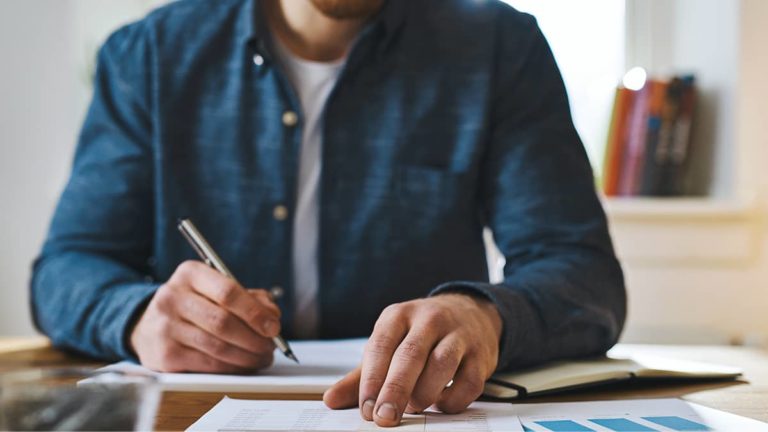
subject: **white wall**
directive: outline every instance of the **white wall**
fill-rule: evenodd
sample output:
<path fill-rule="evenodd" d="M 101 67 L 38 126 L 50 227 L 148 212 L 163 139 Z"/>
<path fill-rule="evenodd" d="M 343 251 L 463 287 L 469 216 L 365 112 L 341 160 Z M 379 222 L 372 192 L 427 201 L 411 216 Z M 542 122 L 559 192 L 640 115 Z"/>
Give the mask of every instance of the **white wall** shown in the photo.
<path fill-rule="evenodd" d="M 27 297 L 29 270 L 32 259 L 38 251 L 54 204 L 66 175 L 81 112 L 74 103 L 76 75 L 72 57 L 72 40 L 69 30 L 71 16 L 70 1 L 3 0 L 0 4 L 0 149 L 2 156 L 0 160 L 0 251 L 0 335 L 23 335 L 32 333 Z"/>
<path fill-rule="evenodd" d="M 119 24 L 138 17 L 157 0 L 1 0 L 0 5 L 0 336 L 34 334 L 28 304 L 28 284 L 31 262 L 39 251 L 56 201 L 68 174 L 77 134 L 90 96 L 89 80 L 94 52 L 106 35 Z"/>

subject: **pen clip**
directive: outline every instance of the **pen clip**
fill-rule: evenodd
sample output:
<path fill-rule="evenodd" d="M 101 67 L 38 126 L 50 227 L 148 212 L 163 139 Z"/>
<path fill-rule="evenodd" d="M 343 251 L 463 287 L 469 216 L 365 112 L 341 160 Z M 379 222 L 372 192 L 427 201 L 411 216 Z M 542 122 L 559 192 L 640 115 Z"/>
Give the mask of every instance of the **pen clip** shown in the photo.
<path fill-rule="evenodd" d="M 178 228 L 190 245 L 202 260 L 209 266 L 214 267 L 211 261 L 192 235 L 188 231 L 185 223 L 186 219 L 178 224 Z"/>
<path fill-rule="evenodd" d="M 178 227 L 179 230 L 198 254 L 201 260 L 211 267 L 217 270 L 229 278 L 235 279 L 232 274 L 223 262 L 213 250 L 206 240 L 189 219 L 184 219 L 179 222 Z"/>

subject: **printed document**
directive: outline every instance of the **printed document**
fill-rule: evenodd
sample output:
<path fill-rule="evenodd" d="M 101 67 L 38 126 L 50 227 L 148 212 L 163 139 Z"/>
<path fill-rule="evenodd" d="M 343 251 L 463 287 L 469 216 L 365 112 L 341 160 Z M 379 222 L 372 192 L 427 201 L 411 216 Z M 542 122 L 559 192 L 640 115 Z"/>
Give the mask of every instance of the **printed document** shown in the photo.
<path fill-rule="evenodd" d="M 414 432 L 505 432 L 524 431 L 510 404 L 476 402 L 461 414 L 452 415 L 431 411 L 416 415 L 406 414 L 400 426 L 396 428 L 379 428 L 372 422 L 365 421 L 361 418 L 359 409 L 331 410 L 320 401 L 263 401 L 230 399 L 227 396 L 186 431 L 220 431 L 224 432 L 245 431 L 371 431 L 380 430 Z"/>
<path fill-rule="evenodd" d="M 463 413 L 456 415 L 444 414 L 430 410 L 420 415 L 405 415 L 402 424 L 396 428 L 380 428 L 392 431 L 522 431 L 556 432 L 575 431 L 602 431 L 606 432 L 631 431 L 768 431 L 768 424 L 676 399 L 646 399 L 584 402 L 515 404 L 504 402 L 475 402 Z M 358 409 L 330 410 L 320 401 L 237 400 L 226 397 L 190 427 L 188 431 L 362 431 L 381 430 L 375 424 L 362 420 Z"/>

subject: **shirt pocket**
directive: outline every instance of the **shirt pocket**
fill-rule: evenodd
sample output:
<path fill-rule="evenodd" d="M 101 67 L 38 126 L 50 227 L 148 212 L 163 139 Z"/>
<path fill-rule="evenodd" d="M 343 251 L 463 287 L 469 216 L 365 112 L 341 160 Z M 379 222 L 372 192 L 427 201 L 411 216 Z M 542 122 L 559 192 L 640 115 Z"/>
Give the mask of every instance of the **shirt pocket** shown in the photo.
<path fill-rule="evenodd" d="M 436 236 L 445 234 L 454 220 L 456 207 L 461 205 L 460 194 L 462 175 L 448 170 L 426 166 L 407 165 L 396 168 L 394 179 L 394 189 L 393 246 L 397 249 L 426 247 Z"/>

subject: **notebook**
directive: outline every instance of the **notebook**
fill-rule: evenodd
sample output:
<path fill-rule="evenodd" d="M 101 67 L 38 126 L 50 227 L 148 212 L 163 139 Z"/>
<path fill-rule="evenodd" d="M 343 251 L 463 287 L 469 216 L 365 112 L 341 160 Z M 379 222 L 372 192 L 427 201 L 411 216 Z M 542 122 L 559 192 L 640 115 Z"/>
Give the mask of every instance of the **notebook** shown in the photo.
<path fill-rule="evenodd" d="M 163 391 L 222 392 L 313 394 L 320 395 L 357 366 L 361 359 L 366 339 L 348 339 L 344 340 L 309 341 L 290 341 L 291 347 L 301 363 L 297 364 L 283 356 L 279 351 L 275 351 L 273 365 L 266 369 L 245 375 L 193 373 L 160 373 L 152 371 L 132 362 L 125 361 L 102 368 L 103 371 L 136 372 L 155 375 Z"/>
<path fill-rule="evenodd" d="M 632 358 L 609 356 L 597 358 L 556 362 L 518 372 L 496 374 L 486 383 L 484 395 L 504 399 L 512 399 L 616 382 L 643 379 L 735 379 L 743 373 L 738 368 L 645 355 L 632 355 Z"/>

